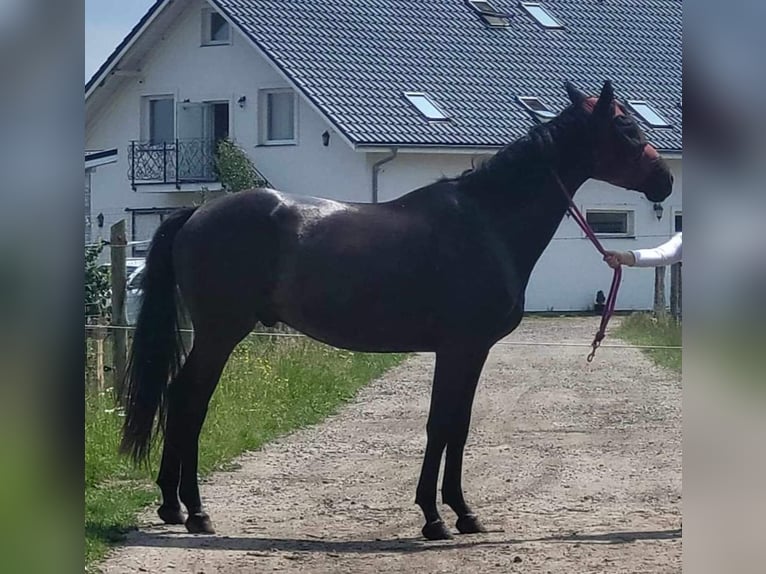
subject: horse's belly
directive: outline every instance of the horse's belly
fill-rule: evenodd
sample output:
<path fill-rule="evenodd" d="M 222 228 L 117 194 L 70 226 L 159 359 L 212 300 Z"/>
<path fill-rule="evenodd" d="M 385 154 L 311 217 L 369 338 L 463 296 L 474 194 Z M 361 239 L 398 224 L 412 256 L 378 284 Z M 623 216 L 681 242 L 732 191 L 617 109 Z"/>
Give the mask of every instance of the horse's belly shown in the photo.
<path fill-rule="evenodd" d="M 330 345 L 358 351 L 383 352 L 433 351 L 443 343 L 458 340 L 476 340 L 493 341 L 516 327 L 520 318 L 518 302 L 480 288 L 457 296 L 444 286 L 426 289 L 408 284 L 356 284 L 352 282 L 332 288 L 306 285 L 285 291 L 294 295 L 280 306 L 279 315 L 281 320 L 293 328 Z"/>
<path fill-rule="evenodd" d="M 290 304 L 281 306 L 279 314 L 281 320 L 295 329 L 333 346 L 355 350 L 385 352 L 427 350 L 435 346 L 436 320 L 434 311 L 426 304 L 417 305 L 417 298 L 403 293 L 397 297 L 371 290 L 359 290 L 353 293 L 344 288 L 332 293 L 321 293 L 309 289 L 297 294 Z"/>

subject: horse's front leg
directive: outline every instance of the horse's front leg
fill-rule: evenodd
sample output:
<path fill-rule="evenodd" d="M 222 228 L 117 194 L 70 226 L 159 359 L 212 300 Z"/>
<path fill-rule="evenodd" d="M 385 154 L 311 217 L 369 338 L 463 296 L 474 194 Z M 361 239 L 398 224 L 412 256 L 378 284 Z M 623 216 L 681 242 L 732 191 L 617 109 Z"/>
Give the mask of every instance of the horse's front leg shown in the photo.
<path fill-rule="evenodd" d="M 477 375 L 476 382 L 466 390 L 466 394 L 455 418 L 455 423 L 447 443 L 445 467 L 442 486 L 442 501 L 451 507 L 458 517 L 456 527 L 461 534 L 468 534 L 486 532 L 486 530 L 478 518 L 465 501 L 462 486 L 462 468 L 464 449 L 469 429 L 474 393 L 478 379 Z"/>
<path fill-rule="evenodd" d="M 430 540 L 448 539 L 452 536 L 440 516 L 436 504 L 436 493 L 439 468 L 445 445 L 448 449 L 445 478 L 444 500 L 459 514 L 458 528 L 461 533 L 471 531 L 470 521 L 473 514 L 464 502 L 460 485 L 463 446 L 465 442 L 470 421 L 471 404 L 479 376 L 488 353 L 487 349 L 451 349 L 437 352 L 436 364 L 427 429 L 427 444 L 421 473 L 417 489 L 416 502 L 422 509 L 426 522 L 422 530 L 423 535 Z M 482 525 L 474 518 L 473 532 Z"/>

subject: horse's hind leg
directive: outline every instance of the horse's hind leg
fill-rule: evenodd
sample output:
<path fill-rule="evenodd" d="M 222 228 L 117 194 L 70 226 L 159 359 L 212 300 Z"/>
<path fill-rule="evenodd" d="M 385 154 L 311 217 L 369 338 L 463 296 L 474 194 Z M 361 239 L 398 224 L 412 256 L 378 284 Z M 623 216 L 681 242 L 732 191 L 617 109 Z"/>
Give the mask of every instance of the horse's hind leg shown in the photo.
<path fill-rule="evenodd" d="M 181 462 L 180 454 L 176 448 L 166 439 L 163 446 L 163 452 L 158 477 L 156 481 L 161 490 L 162 496 L 162 502 L 157 511 L 160 518 L 167 524 L 184 524 L 185 518 L 178 494 L 178 489 L 180 481 Z"/>
<path fill-rule="evenodd" d="M 176 424 L 177 411 L 178 391 L 185 386 L 177 381 L 182 381 L 189 376 L 189 372 L 195 367 L 190 353 L 177 376 L 169 385 L 166 399 L 167 403 L 167 411 L 162 456 L 156 484 L 161 488 L 162 502 L 157 511 L 158 515 L 165 524 L 184 524 L 186 517 L 183 511 L 178 493 L 181 473 L 181 455 L 178 445 L 167 437 L 171 434 L 170 423 Z"/>
<path fill-rule="evenodd" d="M 183 518 L 177 498 L 186 506 L 188 517 L 185 523 L 188 531 L 195 533 L 214 533 L 211 521 L 202 507 L 197 480 L 199 435 L 207 412 L 208 405 L 230 353 L 239 341 L 249 332 L 250 328 L 242 328 L 235 332 L 212 334 L 208 331 L 197 331 L 192 350 L 178 377 L 171 383 L 168 393 L 168 414 L 162 465 L 158 482 L 163 492 L 163 505 L 157 510 L 162 519 L 170 518 L 175 524 Z"/>
<path fill-rule="evenodd" d="M 199 344 L 195 343 L 179 373 L 169 386 L 167 396 L 167 416 L 162 457 L 157 482 L 162 494 L 162 503 L 156 511 L 165 524 L 184 524 L 186 520 L 179 496 L 179 488 L 181 477 L 182 442 L 188 440 L 184 433 L 187 426 L 189 394 L 199 392 L 194 388 L 201 386 L 197 381 L 201 375 L 200 356 L 206 353 L 203 343 Z M 217 382 L 217 377 L 209 391 L 211 396 Z"/>

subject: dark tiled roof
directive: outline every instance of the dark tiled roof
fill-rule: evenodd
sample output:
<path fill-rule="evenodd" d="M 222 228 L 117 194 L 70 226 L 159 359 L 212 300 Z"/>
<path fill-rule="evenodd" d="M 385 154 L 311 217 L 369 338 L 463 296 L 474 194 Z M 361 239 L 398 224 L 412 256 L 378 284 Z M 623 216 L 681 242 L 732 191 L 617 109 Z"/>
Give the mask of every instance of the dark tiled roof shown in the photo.
<path fill-rule="evenodd" d="M 645 99 L 672 123 L 672 128 L 645 129 L 649 140 L 662 150 L 681 150 L 682 36 L 682 0 L 548 0 L 543 3 L 565 27 L 561 30 L 542 29 L 515 0 L 490 0 L 496 9 L 512 15 L 510 28 L 489 28 L 464 0 L 213 0 L 355 144 L 501 146 L 526 132 L 533 120 L 515 100 L 515 96 L 537 96 L 556 111 L 568 104 L 563 85 L 567 78 L 587 92 L 597 93 L 604 79 L 612 79 L 619 99 Z M 403 97 L 405 91 L 426 91 L 451 118 L 445 122 L 428 122 Z"/>

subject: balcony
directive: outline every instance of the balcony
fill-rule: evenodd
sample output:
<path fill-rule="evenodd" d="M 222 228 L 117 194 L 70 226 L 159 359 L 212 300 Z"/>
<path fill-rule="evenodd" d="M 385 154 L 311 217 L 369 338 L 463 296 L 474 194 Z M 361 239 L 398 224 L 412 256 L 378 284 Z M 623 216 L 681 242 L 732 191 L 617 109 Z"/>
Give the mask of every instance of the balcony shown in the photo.
<path fill-rule="evenodd" d="M 169 141 L 156 143 L 145 141 L 131 141 L 128 152 L 129 170 L 128 176 L 134 191 L 140 186 L 172 184 L 179 190 L 182 184 L 195 183 L 212 183 L 218 181 L 215 166 L 216 141 L 210 139 L 177 139 Z"/>

